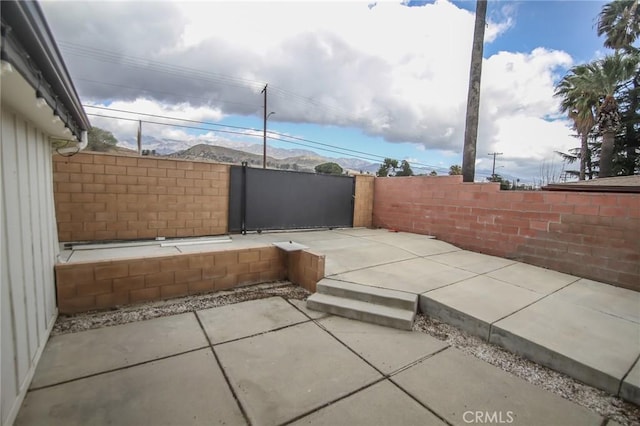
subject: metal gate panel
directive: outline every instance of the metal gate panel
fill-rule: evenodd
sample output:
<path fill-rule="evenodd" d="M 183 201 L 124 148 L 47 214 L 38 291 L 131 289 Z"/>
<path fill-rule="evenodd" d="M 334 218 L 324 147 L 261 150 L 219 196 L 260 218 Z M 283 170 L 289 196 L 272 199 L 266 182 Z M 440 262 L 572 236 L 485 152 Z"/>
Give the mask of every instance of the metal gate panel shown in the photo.
<path fill-rule="evenodd" d="M 351 227 L 353 223 L 354 187 L 354 177 L 306 173 L 232 166 L 231 170 L 229 208 L 229 230 L 235 232 L 260 230 L 293 229 L 329 227 Z"/>

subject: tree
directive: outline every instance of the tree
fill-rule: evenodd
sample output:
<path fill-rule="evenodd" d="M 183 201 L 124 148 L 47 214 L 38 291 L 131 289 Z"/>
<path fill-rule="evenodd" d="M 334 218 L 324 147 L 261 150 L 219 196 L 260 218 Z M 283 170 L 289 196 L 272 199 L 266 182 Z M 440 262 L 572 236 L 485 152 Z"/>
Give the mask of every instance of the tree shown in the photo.
<path fill-rule="evenodd" d="M 434 170 L 432 170 L 429 174 L 429 176 L 438 176 L 438 173 Z"/>
<path fill-rule="evenodd" d="M 635 50 L 632 45 L 640 36 L 640 7 L 638 7 L 638 0 L 616 0 L 603 6 L 602 10 L 598 16 L 597 25 L 597 32 L 598 36 L 605 35 L 604 46 L 616 50 L 622 49 Z"/>
<path fill-rule="evenodd" d="M 406 160 L 402 160 L 400 167 L 401 170 L 395 173 L 395 176 L 413 176 L 414 174 L 413 170 L 412 170 L 410 165 Z"/>
<path fill-rule="evenodd" d="M 451 165 L 448 173 L 450 175 L 462 175 L 462 167 L 459 165 Z"/>
<path fill-rule="evenodd" d="M 377 173 L 377 176 L 381 177 L 394 176 L 395 169 L 398 168 L 398 161 L 394 159 L 389 158 L 385 158 L 379 169 Z"/>
<path fill-rule="evenodd" d="M 328 162 L 316 166 L 315 168 L 315 172 L 318 173 L 336 175 L 341 175 L 343 174 L 343 170 L 341 166 L 336 163 L 332 162 Z"/>
<path fill-rule="evenodd" d="M 597 99 L 590 96 L 584 96 L 583 88 L 581 83 L 588 71 L 586 65 L 580 65 L 571 69 L 556 86 L 554 96 L 562 98 L 560 107 L 562 112 L 568 112 L 568 116 L 573 122 L 574 128 L 577 132 L 581 140 L 580 157 L 579 180 L 585 180 L 585 173 L 588 151 L 588 137 L 595 124 L 594 112 L 597 105 Z"/>
<path fill-rule="evenodd" d="M 568 107 L 573 104 L 573 113 L 579 126 L 585 120 L 583 134 L 589 125 L 588 111 L 595 111 L 594 117 L 602 140 L 599 165 L 599 177 L 613 176 L 613 164 L 616 133 L 620 127 L 621 121 L 616 96 L 636 72 L 639 60 L 637 56 L 616 53 L 599 60 L 572 68 L 562 81 L 556 92 L 559 96 L 563 96 L 566 102 L 562 105 Z"/>
<path fill-rule="evenodd" d="M 475 177 L 476 146 L 479 117 L 480 89 L 483 54 L 483 45 L 486 22 L 487 0 L 477 0 L 474 32 L 472 48 L 468 94 L 466 115 L 465 132 L 463 154 L 463 182 L 473 182 Z"/>
<path fill-rule="evenodd" d="M 110 131 L 105 130 L 98 127 L 92 126 L 88 132 L 88 140 L 87 149 L 91 151 L 95 151 L 102 152 L 109 151 L 111 147 L 115 147 L 117 145 L 118 141 Z"/>
<path fill-rule="evenodd" d="M 509 180 L 504 178 L 500 175 L 496 174 L 487 178 L 486 177 L 487 181 L 494 182 L 499 182 L 500 186 L 500 190 L 508 190 L 512 189 L 512 185 L 510 181 Z"/>

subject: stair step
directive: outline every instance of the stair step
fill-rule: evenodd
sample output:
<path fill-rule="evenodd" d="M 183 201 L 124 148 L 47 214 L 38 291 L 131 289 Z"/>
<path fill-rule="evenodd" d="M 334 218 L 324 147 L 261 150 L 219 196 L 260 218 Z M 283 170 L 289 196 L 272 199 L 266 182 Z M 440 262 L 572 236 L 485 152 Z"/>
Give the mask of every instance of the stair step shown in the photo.
<path fill-rule="evenodd" d="M 415 311 L 385 306 L 326 294 L 316 293 L 307 298 L 307 308 L 332 314 L 362 321 L 405 330 L 411 330 L 415 316 Z"/>
<path fill-rule="evenodd" d="M 329 279 L 326 278 L 318 282 L 316 289 L 318 293 L 340 297 L 391 307 L 408 310 L 416 312 L 418 304 L 418 295 L 399 291 L 369 286 Z"/>

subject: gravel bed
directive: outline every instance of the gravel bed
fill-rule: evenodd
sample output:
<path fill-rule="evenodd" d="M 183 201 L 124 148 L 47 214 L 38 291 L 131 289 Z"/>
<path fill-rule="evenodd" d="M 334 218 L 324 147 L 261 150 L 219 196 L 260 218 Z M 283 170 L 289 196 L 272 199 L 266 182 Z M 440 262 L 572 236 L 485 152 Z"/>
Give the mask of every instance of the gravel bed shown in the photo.
<path fill-rule="evenodd" d="M 455 327 L 418 313 L 412 330 L 423 332 L 448 343 L 449 345 L 469 354 L 542 388 L 589 409 L 607 418 L 627 426 L 640 426 L 640 407 L 580 382 L 566 375 L 542 366 L 505 350 L 460 330 Z"/>
<path fill-rule="evenodd" d="M 640 407 L 624 401 L 569 377 L 518 356 L 449 325 L 418 313 L 413 327 L 414 331 L 426 333 L 486 362 L 542 388 L 598 413 L 625 426 L 640 426 Z M 96 311 L 73 315 L 59 315 L 51 335 L 65 334 L 172 315 L 247 301 L 277 296 L 287 299 L 304 300 L 311 294 L 304 289 L 289 282 L 275 282 L 232 289 L 215 293 L 123 307 L 107 311 Z"/>
<path fill-rule="evenodd" d="M 94 311 L 72 315 L 60 315 L 53 328 L 51 336 L 82 331 L 178 314 L 247 301 L 277 296 L 281 296 L 287 299 L 293 299 L 304 300 L 310 293 L 304 289 L 287 281 L 241 287 L 229 290 L 208 294 L 180 298 L 122 307 L 106 311 Z"/>

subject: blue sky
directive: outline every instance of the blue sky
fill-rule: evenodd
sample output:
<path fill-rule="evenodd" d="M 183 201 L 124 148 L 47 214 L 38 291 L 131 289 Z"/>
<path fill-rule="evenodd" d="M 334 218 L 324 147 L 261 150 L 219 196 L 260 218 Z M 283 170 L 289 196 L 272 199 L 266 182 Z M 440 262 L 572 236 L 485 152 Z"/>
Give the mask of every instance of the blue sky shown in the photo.
<path fill-rule="evenodd" d="M 451 164 L 461 164 L 467 85 L 475 1 L 412 2 L 409 7 L 398 2 L 381 1 L 370 7 L 366 1 L 336 2 L 158 2 L 152 10 L 142 2 L 46 2 L 43 7 L 84 103 L 149 113 L 262 129 L 261 88 L 269 83 L 270 130 L 379 156 L 407 159 L 444 173 Z M 593 26 L 604 1 L 489 1 L 476 171 L 478 180 L 490 174 L 491 160 L 487 152 L 505 152 L 498 160 L 500 173 L 532 182 L 544 162 L 560 162 L 554 150 L 566 150 L 576 145 L 569 123 L 558 112 L 552 85 L 573 65 L 597 58 L 605 52 Z M 155 137 L 202 143 L 204 137 L 189 130 L 148 127 Z M 135 124 L 92 117 L 93 124 L 112 130 L 120 139 L 131 140 L 135 134 Z M 236 141 L 261 143 L 261 137 L 241 137 L 210 133 L 209 143 L 232 144 Z M 268 144 L 288 148 L 305 148 L 272 140 Z M 315 147 L 316 152 L 329 156 L 341 156 Z"/>

